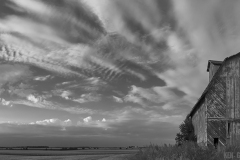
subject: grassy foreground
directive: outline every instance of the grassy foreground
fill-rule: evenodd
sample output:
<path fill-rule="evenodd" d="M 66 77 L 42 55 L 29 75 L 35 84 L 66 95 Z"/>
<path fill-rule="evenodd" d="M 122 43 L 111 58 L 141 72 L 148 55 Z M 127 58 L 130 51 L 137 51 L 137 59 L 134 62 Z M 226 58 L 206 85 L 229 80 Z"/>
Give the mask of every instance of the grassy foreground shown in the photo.
<path fill-rule="evenodd" d="M 0 160 L 127 160 L 133 156 L 137 153 L 137 150 L 111 150 L 103 149 L 101 150 L 65 150 L 61 151 L 45 150 L 0 150 Z"/>
<path fill-rule="evenodd" d="M 132 156 L 127 154 L 123 154 L 121 155 L 83 155 L 65 156 L 29 156 L 5 155 L 0 155 L 0 159 L 3 160 L 127 160 Z"/>
<path fill-rule="evenodd" d="M 172 145 L 157 146 L 159 145 L 151 145 L 146 148 L 139 151 L 133 158 L 129 159 L 130 160 L 222 160 L 233 159 L 240 160 L 240 145 L 232 146 L 224 148 L 226 149 L 221 150 L 217 150 L 213 147 L 206 147 L 204 148 L 197 145 L 196 143 L 192 142 L 187 142 L 180 146 Z M 225 155 L 230 152 L 230 155 Z"/>

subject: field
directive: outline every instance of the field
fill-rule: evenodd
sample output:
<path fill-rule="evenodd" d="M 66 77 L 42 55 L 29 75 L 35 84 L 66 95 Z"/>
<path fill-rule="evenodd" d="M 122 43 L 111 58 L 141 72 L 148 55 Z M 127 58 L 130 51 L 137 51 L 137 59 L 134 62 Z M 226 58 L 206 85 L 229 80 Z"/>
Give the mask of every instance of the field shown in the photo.
<path fill-rule="evenodd" d="M 134 156 L 130 158 L 128 159 L 130 160 L 229 160 L 240 160 L 240 143 L 234 145 L 222 147 L 218 147 L 217 149 L 213 146 L 200 146 L 195 142 L 184 142 L 183 144 L 179 146 L 175 145 L 166 145 L 166 144 L 162 146 L 156 145 L 150 145 L 147 147 L 142 149 Z"/>
<path fill-rule="evenodd" d="M 56 151 L 36 150 L 0 150 L 0 159 L 3 160 L 126 160 L 133 156 L 137 153 L 137 150 L 84 150 L 64 151 Z"/>

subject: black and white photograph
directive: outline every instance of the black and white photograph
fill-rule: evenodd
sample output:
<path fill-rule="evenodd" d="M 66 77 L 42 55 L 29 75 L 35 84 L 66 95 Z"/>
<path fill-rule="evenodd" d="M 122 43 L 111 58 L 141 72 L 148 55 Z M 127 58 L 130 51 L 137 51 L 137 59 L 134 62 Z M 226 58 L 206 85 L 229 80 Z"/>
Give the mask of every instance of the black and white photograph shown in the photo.
<path fill-rule="evenodd" d="M 215 160 L 240 159 L 240 0 L 234 0 L 0 0 L 0 160 Z"/>

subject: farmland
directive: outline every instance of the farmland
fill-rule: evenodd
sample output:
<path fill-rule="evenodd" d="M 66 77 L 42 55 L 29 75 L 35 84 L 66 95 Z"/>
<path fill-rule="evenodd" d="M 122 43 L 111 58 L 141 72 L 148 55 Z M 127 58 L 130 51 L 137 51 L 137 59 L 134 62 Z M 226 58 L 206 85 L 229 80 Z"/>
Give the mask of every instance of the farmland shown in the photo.
<path fill-rule="evenodd" d="M 9 160 L 122 160 L 132 156 L 136 154 L 137 150 L 109 150 L 104 149 L 100 150 L 68 150 L 62 151 L 42 150 L 0 150 L 0 159 Z"/>

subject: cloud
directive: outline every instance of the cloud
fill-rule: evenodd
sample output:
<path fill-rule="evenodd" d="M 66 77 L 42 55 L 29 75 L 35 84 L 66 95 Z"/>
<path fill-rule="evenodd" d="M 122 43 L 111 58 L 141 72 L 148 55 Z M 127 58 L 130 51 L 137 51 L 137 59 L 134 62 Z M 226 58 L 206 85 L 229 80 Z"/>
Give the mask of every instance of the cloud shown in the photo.
<path fill-rule="evenodd" d="M 52 77 L 49 75 L 45 75 L 47 76 L 38 76 L 34 78 L 34 80 L 39 81 L 45 81 L 50 78 Z"/>
<path fill-rule="evenodd" d="M 3 145 L 10 144 L 11 146 L 15 146 L 20 143 L 24 145 L 30 144 L 33 145 L 43 145 L 43 143 L 46 145 L 54 144 L 54 146 L 61 146 L 63 142 L 68 142 L 71 144 L 65 144 L 68 146 L 78 146 L 79 144 L 75 142 L 80 139 L 83 145 L 100 146 L 108 146 L 110 147 L 113 142 L 117 146 L 124 146 L 134 144 L 141 146 L 145 145 L 150 141 L 154 141 L 159 144 L 168 143 L 174 143 L 174 140 L 170 140 L 176 134 L 172 134 L 176 131 L 175 126 L 168 123 L 155 123 L 149 124 L 143 121 L 139 121 L 142 123 L 132 120 L 134 121 L 128 121 L 124 123 L 117 123 L 113 124 L 111 128 L 106 129 L 98 127 L 74 126 L 68 126 L 66 127 L 50 125 L 27 124 L 15 123 L 0 123 L 0 132 L 2 139 L 1 140 Z M 16 136 L 21 138 L 12 141 L 8 141 Z M 34 144 L 31 142 L 34 137 Z M 64 127 L 67 130 L 63 130 Z M 84 140 L 87 139 L 87 141 Z"/>
<path fill-rule="evenodd" d="M 4 100 L 6 99 L 0 98 L 0 100 L 1 104 L 5 106 L 9 106 L 12 107 L 12 105 L 9 105 L 12 103 L 9 101 Z"/>
<path fill-rule="evenodd" d="M 28 100 L 19 100 L 21 99 L 16 100 L 12 100 L 11 103 L 14 104 L 19 105 L 24 105 L 30 107 L 46 109 L 53 110 L 58 110 L 67 112 L 73 114 L 88 114 L 92 115 L 97 113 L 102 114 L 106 114 L 106 112 L 104 111 L 100 113 L 96 110 L 87 108 L 81 107 L 77 105 L 62 104 L 58 102 L 49 101 L 45 99 L 38 98 L 39 101 L 36 103 L 33 102 Z"/>
<path fill-rule="evenodd" d="M 109 126 L 106 122 L 108 121 L 104 118 L 100 121 L 101 120 L 93 120 L 91 116 L 89 116 L 83 119 L 83 123 L 82 121 L 78 121 L 76 126 L 79 127 L 95 128 L 97 128 L 106 130 L 110 127 Z"/>
<path fill-rule="evenodd" d="M 11 84 L 21 80 L 25 80 L 29 79 L 32 75 L 32 73 L 29 69 L 29 67 L 25 65 L 13 64 L 0 64 L 0 85 L 2 85 L 6 83 L 10 83 Z"/>
<path fill-rule="evenodd" d="M 116 102 L 121 103 L 123 103 L 123 100 L 121 98 L 114 96 L 113 97 L 113 98 Z"/>
<path fill-rule="evenodd" d="M 39 101 L 38 97 L 37 99 L 34 95 L 29 95 L 27 98 L 28 100 L 34 103 L 37 103 Z"/>
<path fill-rule="evenodd" d="M 57 82 L 56 87 L 59 91 L 64 89 L 66 90 L 70 90 L 74 92 L 82 91 L 91 92 L 96 92 L 107 89 L 109 86 L 109 84 L 105 81 L 99 77 L 91 76 L 87 78 L 84 78 L 76 80 L 69 81 L 58 83 Z"/>
<path fill-rule="evenodd" d="M 192 97 L 188 95 L 184 92 L 175 87 L 161 86 L 162 87 L 157 86 L 149 88 L 145 88 L 139 87 L 133 85 L 128 93 L 124 98 L 125 103 L 126 102 L 130 102 L 135 103 L 146 109 L 151 109 L 156 111 L 157 112 L 163 113 L 171 115 L 177 114 L 178 115 L 182 115 L 187 113 L 192 105 L 194 105 Z"/>
<path fill-rule="evenodd" d="M 153 73 L 149 64 L 156 64 L 163 56 L 156 54 L 160 51 L 145 43 L 144 37 L 149 37 L 151 30 L 160 30 L 158 26 L 153 26 L 155 22 L 150 15 L 159 15 L 147 11 L 148 8 L 157 13 L 159 12 L 155 6 L 156 2 L 140 2 L 135 1 L 129 2 L 114 2 L 106 1 L 102 2 L 102 9 L 92 5 L 99 2 L 87 2 L 74 1 L 57 4 L 54 2 L 19 2 L 14 0 L 11 9 L 25 11 L 23 15 L 17 14 L 11 14 L 0 21 L 2 28 L 6 34 L 2 34 L 0 38 L 2 42 L 1 48 L 0 57 L 6 61 L 19 62 L 34 65 L 53 72 L 68 76 L 73 76 L 90 79 L 94 76 L 99 77 L 105 81 L 115 81 L 124 76 L 131 76 L 131 78 L 136 78 L 141 81 L 145 81 L 155 76 L 159 80 Z M 130 37 L 137 33 L 132 33 L 132 30 L 137 22 L 133 21 L 135 18 L 147 30 L 146 35 L 140 35 L 144 39 L 133 41 Z M 123 28 L 117 33 L 112 34 L 108 24 L 115 21 L 119 24 L 123 23 Z M 117 14 L 102 14 L 98 11 L 104 11 L 108 4 L 111 9 L 109 13 L 116 12 L 121 16 L 107 17 Z M 85 89 L 97 91 L 98 87 L 85 87 Z M 126 13 L 133 13 L 128 15 L 134 15 L 129 19 L 126 18 Z M 135 5 L 140 6 L 133 9 L 128 7 Z M 147 10 L 143 13 L 139 12 L 143 8 Z M 16 28 L 16 24 L 22 24 Z M 97 79 L 91 81 L 97 83 Z M 111 18 L 107 23 L 105 20 Z M 9 9 L 7 5 L 3 7 Z M 139 14 L 143 16 L 139 19 Z M 64 31 L 69 30 L 68 34 Z M 61 7 L 61 13 L 58 11 Z M 42 32 L 39 35 L 37 31 Z M 143 40 L 143 44 L 139 43 Z M 125 6 L 125 3 L 130 5 Z M 28 4 L 35 4 L 33 6 Z M 140 31 L 139 28 L 135 28 Z M 96 84 L 92 83 L 93 86 Z M 41 80 L 40 78 L 35 78 Z"/>
<path fill-rule="evenodd" d="M 41 121 L 31 122 L 30 124 L 46 125 L 50 125 L 51 127 L 51 125 L 56 126 L 70 126 L 72 125 L 72 121 L 69 119 L 62 121 L 56 118 L 51 118 L 53 119 L 46 119 Z"/>
<path fill-rule="evenodd" d="M 102 122 L 105 122 L 108 121 L 104 118 L 103 117 Z"/>
<path fill-rule="evenodd" d="M 70 82 L 62 82 L 61 84 L 63 85 L 70 84 L 72 83 Z"/>
<path fill-rule="evenodd" d="M 61 97 L 67 99 L 67 100 L 71 98 L 68 97 L 72 95 L 73 94 L 69 91 L 63 91 L 61 95 Z"/>
<path fill-rule="evenodd" d="M 125 96 L 125 100 L 128 101 L 141 104 L 143 105 L 146 103 L 142 103 L 147 100 L 148 101 L 155 103 L 163 103 L 171 100 L 178 97 L 167 87 L 155 87 L 147 89 L 146 88 L 138 87 L 133 85 L 132 87 L 131 85 L 131 89 L 128 94 L 128 95 Z"/>
<path fill-rule="evenodd" d="M 116 140 L 115 145 L 122 141 L 121 138 L 126 139 L 134 139 L 134 143 L 143 145 L 150 141 L 155 140 L 160 144 L 165 142 L 170 143 L 174 143 L 174 137 L 178 127 L 177 126 L 185 117 L 178 115 L 168 115 L 160 114 L 154 111 L 137 108 L 128 106 L 120 109 L 113 112 L 112 111 L 107 113 L 102 120 L 93 120 L 92 116 L 88 116 L 81 121 L 78 121 L 75 126 L 69 119 L 65 120 L 60 120 L 56 118 L 41 120 L 35 122 L 29 123 L 8 123 L 4 122 L 0 124 L 0 133 L 2 137 L 4 132 L 9 137 L 16 135 L 16 134 L 21 137 L 26 137 L 26 133 L 30 137 L 40 135 L 45 138 L 49 136 L 54 137 L 57 135 L 63 138 L 67 138 L 69 142 L 69 137 L 76 137 L 80 138 L 83 136 L 86 138 L 91 138 L 88 144 L 93 142 L 93 138 L 99 142 L 103 137 L 107 137 L 107 142 L 112 138 Z"/>
<path fill-rule="evenodd" d="M 236 5 L 230 4 L 225 6 L 223 2 L 209 2 L 205 4 L 195 1 L 190 2 L 186 0 L 182 2 L 168 1 L 150 1 L 146 2 L 138 1 L 127 1 L 116 2 L 106 0 L 100 4 L 96 1 L 87 2 L 99 16 L 104 25 L 107 29 L 118 33 L 130 43 L 133 49 L 136 44 L 143 46 L 139 48 L 138 53 L 143 57 L 135 56 L 134 62 L 143 64 L 148 67 L 152 68 L 152 70 L 159 78 L 164 80 L 167 86 L 165 87 L 138 89 L 135 93 L 131 92 L 125 97 L 125 101 L 146 105 L 146 101 L 150 101 L 156 103 L 166 103 L 161 106 L 167 110 L 178 107 L 177 102 L 187 105 L 190 108 L 195 102 L 207 84 L 207 74 L 203 68 L 206 68 L 207 60 L 213 58 L 219 60 L 223 59 L 227 56 L 224 47 L 228 48 L 229 51 L 234 49 L 226 46 L 230 40 L 226 42 L 219 42 L 226 39 L 224 36 L 220 37 L 218 31 L 219 25 L 215 24 L 215 17 L 216 13 Z M 186 94 L 185 96 L 174 95 L 175 93 L 171 88 L 176 88 Z M 220 20 L 224 17 L 224 26 L 230 24 L 228 19 L 224 15 L 220 14 Z M 123 41 L 118 40 L 117 44 L 121 44 L 127 48 Z M 108 13 L 103 12 L 107 8 L 111 8 Z M 144 80 L 146 78 L 149 84 L 148 77 L 145 76 L 140 79 Z M 198 3 L 203 8 L 198 10 Z M 121 48 L 121 53 L 128 52 Z M 235 52 L 230 52 L 233 54 L 237 52 L 237 48 Z M 159 15 L 153 17 L 150 15 Z M 214 40 L 210 41 L 212 36 Z M 131 50 L 130 54 L 135 52 Z M 146 57 L 143 56 L 145 51 Z M 137 86 L 135 83 L 131 85 Z"/>
<path fill-rule="evenodd" d="M 67 100 L 68 100 L 72 99 L 69 97 L 73 95 L 73 94 L 70 90 L 56 89 L 54 90 L 52 90 L 52 94 L 56 96 L 59 96 Z"/>
<path fill-rule="evenodd" d="M 209 59 L 222 60 L 231 55 L 238 53 L 240 49 L 238 44 L 240 39 L 237 29 L 240 25 L 238 16 L 239 12 L 237 9 L 240 4 L 239 2 L 235 2 L 227 3 L 223 1 L 216 1 L 200 2 L 196 0 L 185 0 L 181 1 L 173 1 L 174 15 L 176 16 L 178 27 L 175 32 L 172 32 L 167 39 L 168 45 L 170 49 L 168 53 L 175 68 L 171 69 L 159 74 L 159 77 L 165 80 L 169 86 L 177 86 L 189 96 L 189 100 L 193 103 L 195 103 L 208 83 L 208 73 L 206 73 L 207 62 Z"/>
<path fill-rule="evenodd" d="M 0 89 L 0 96 L 4 91 L 5 93 L 5 89 L 1 88 Z"/>
<path fill-rule="evenodd" d="M 90 122 L 91 120 L 92 122 L 92 117 L 90 116 L 87 117 L 82 120 L 86 123 Z"/>
<path fill-rule="evenodd" d="M 87 7 L 82 8 L 79 1 L 66 2 L 62 7 L 61 13 L 52 5 L 40 1 L 31 3 L 35 4 L 34 7 L 24 2 L 13 1 L 16 9 L 17 8 L 27 11 L 25 16 L 15 15 L 11 15 L 4 19 L 1 19 L 0 24 L 7 34 L 2 34 L 0 38 L 2 42 L 1 48 L 0 57 L 8 61 L 20 62 L 35 65 L 45 69 L 59 73 L 70 75 L 82 76 L 81 74 L 70 69 L 68 65 L 75 66 L 83 59 L 78 54 L 84 46 L 79 44 L 82 42 L 85 43 L 89 43 L 100 36 L 104 32 L 100 22 L 97 22 L 97 17 L 88 10 Z M 64 28 L 71 26 L 68 30 L 72 31 L 67 34 L 61 29 L 57 26 L 66 24 L 69 23 Z M 67 60 L 61 57 L 67 53 L 68 53 Z M 36 32 L 36 30 L 41 31 L 41 35 Z M 18 28 L 15 24 L 21 24 Z M 67 11 L 71 8 L 71 12 Z M 83 14 L 76 14 L 80 12 Z M 76 42 L 78 45 L 74 45 Z M 8 6 L 4 6 L 7 8 L 8 9 Z M 59 30 L 55 29 L 59 28 Z"/>
<path fill-rule="evenodd" d="M 85 108 L 77 106 L 75 106 L 71 107 L 63 108 L 63 107 L 58 110 L 62 110 L 68 112 L 72 114 L 95 114 L 99 111 L 91 109 L 88 108 Z M 104 114 L 103 112 L 102 114 Z"/>
<path fill-rule="evenodd" d="M 175 92 L 174 94 L 173 88 L 165 86 L 162 87 L 153 87 L 152 90 L 156 92 L 159 97 L 160 100 L 161 98 L 162 102 L 166 102 L 173 101 L 182 97 L 178 96 Z"/>
<path fill-rule="evenodd" d="M 144 103 L 142 99 L 142 98 L 130 93 L 131 94 L 129 94 L 124 97 L 124 101 L 129 102 L 137 103 L 143 105 L 144 105 Z"/>
<path fill-rule="evenodd" d="M 28 85 L 27 82 L 22 81 L 20 84 L 14 85 L 10 85 L 7 89 L 6 87 L 6 92 L 7 92 L 12 96 L 14 95 L 15 97 L 15 95 L 21 98 L 27 98 L 28 96 L 33 94 L 37 92 L 29 82 L 28 81 Z"/>
<path fill-rule="evenodd" d="M 89 93 L 87 94 L 83 94 L 79 97 L 81 98 L 73 99 L 73 101 L 80 103 L 95 102 L 96 102 L 101 100 L 101 96 L 102 95 L 93 93 Z"/>

